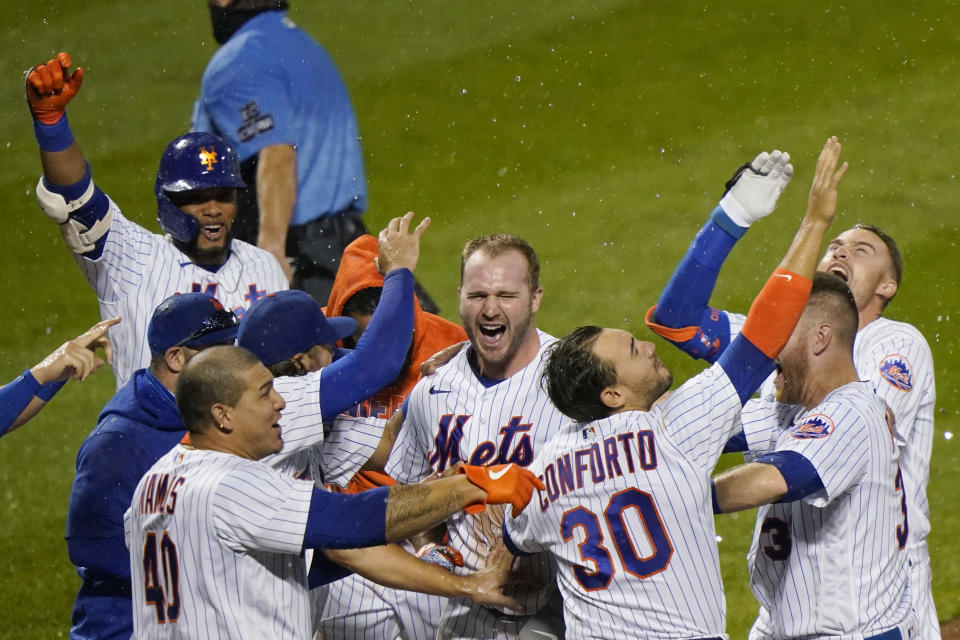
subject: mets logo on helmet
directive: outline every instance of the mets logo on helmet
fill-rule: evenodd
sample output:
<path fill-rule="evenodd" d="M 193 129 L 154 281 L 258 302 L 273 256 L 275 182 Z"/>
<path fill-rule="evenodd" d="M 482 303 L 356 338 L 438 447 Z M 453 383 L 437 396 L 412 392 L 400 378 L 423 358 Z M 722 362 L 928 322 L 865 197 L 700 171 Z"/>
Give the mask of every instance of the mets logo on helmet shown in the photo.
<path fill-rule="evenodd" d="M 823 414 L 816 414 L 806 417 L 799 423 L 790 428 L 790 434 L 793 438 L 800 439 L 818 439 L 828 437 L 834 430 L 835 426 L 830 417 Z"/>
<path fill-rule="evenodd" d="M 205 165 L 207 171 L 212 171 L 214 167 L 212 166 L 218 162 L 217 153 L 215 149 L 209 149 L 201 146 L 199 154 L 200 163 Z"/>
<path fill-rule="evenodd" d="M 899 354 L 892 354 L 885 357 L 879 365 L 879 371 L 883 379 L 899 390 L 906 392 L 912 390 L 912 378 L 911 365 L 905 357 Z"/>

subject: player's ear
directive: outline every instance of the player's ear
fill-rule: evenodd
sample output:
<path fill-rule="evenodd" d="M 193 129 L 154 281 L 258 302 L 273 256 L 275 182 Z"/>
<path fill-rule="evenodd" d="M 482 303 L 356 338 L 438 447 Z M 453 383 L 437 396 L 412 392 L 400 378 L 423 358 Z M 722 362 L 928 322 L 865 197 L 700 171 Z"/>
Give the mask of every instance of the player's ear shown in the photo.
<path fill-rule="evenodd" d="M 625 397 L 618 385 L 614 385 L 604 388 L 600 393 L 600 399 L 603 404 L 613 410 L 617 410 L 623 407 L 626 401 Z"/>
<path fill-rule="evenodd" d="M 542 299 L 543 291 L 542 287 L 538 287 L 533 293 L 531 303 L 532 312 L 536 313 L 539 308 Z"/>
<path fill-rule="evenodd" d="M 891 279 L 892 280 L 886 280 L 880 283 L 874 293 L 887 301 L 891 300 L 896 295 L 898 288 L 896 281 Z"/>
<path fill-rule="evenodd" d="M 818 356 L 828 349 L 833 339 L 833 329 L 832 325 L 826 322 L 822 322 L 817 328 L 814 338 L 813 344 L 811 346 L 814 355 Z"/>
<path fill-rule="evenodd" d="M 173 374 L 179 374 L 183 369 L 189 359 L 183 347 L 170 347 L 164 354 L 164 360 L 167 367 Z"/>
<path fill-rule="evenodd" d="M 214 403 L 210 410 L 211 415 L 218 431 L 229 434 L 233 431 L 231 424 L 231 408 L 227 405 L 220 403 Z"/>

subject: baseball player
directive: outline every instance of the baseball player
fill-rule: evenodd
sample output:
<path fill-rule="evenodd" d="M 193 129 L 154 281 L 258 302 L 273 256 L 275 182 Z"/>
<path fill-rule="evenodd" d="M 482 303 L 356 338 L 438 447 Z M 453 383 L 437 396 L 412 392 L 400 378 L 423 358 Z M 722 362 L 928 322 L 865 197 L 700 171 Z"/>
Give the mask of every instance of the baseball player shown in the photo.
<path fill-rule="evenodd" d="M 932 596 L 930 566 L 926 540 L 930 526 L 926 493 L 933 436 L 933 416 L 936 394 L 931 352 L 923 336 L 911 325 L 882 317 L 882 313 L 899 289 L 903 265 L 899 250 L 893 239 L 875 226 L 857 225 L 831 240 L 818 267 L 820 271 L 831 272 L 847 282 L 855 298 L 859 314 L 859 328 L 854 345 L 854 359 L 860 379 L 869 381 L 892 413 L 900 448 L 900 460 L 910 516 L 908 542 L 911 570 L 911 591 L 918 616 L 918 626 L 924 638 L 940 638 L 940 632 Z M 743 316 L 708 307 L 708 301 L 723 261 L 742 233 L 736 229 L 726 233 L 708 224 L 698 235 L 662 294 L 657 307 L 648 312 L 648 325 L 694 357 L 714 361 L 742 324 Z M 739 436 L 727 450 L 742 450 L 746 445 Z M 763 386 L 763 396 L 772 396 L 772 381 Z"/>
<path fill-rule="evenodd" d="M 323 637 L 368 638 L 395 638 L 401 634 L 408 640 L 434 640 L 446 598 L 405 590 L 391 589 L 355 574 L 329 584 L 321 617 Z M 352 317 L 358 322 L 359 330 L 343 342 L 350 347 L 371 323 L 374 315 L 386 303 L 383 277 L 375 264 L 378 253 L 376 238 L 365 234 L 351 243 L 344 252 L 325 312 L 331 321 L 341 315 Z M 352 415 L 388 418 L 399 408 L 418 380 L 420 364 L 442 348 L 466 340 L 466 334 L 459 325 L 425 311 L 415 301 L 413 340 L 402 371 L 391 384 L 350 410 Z M 457 562 L 456 551 L 432 542 L 426 542 L 418 548 L 404 542 L 408 551 L 450 569 Z M 359 472 L 350 482 L 347 491 L 354 492 L 395 483 L 380 470 Z"/>
<path fill-rule="evenodd" d="M 65 107 L 78 92 L 84 76 L 81 67 L 72 72 L 70 55 L 61 52 L 57 58 L 35 67 L 27 76 L 26 91 L 44 171 L 37 187 L 37 196 L 41 209 L 58 224 L 64 240 L 98 297 L 102 319 L 121 315 L 125 320 L 111 333 L 118 390 L 136 370 L 148 366 L 151 357 L 145 335 L 150 316 L 161 301 L 174 292 L 204 292 L 215 296 L 240 316 L 249 305 L 271 292 L 287 288 L 286 278 L 273 255 L 240 241 L 231 242 L 230 231 L 236 211 L 236 191 L 243 186 L 234 152 L 224 141 L 210 134 L 187 134 L 171 142 L 161 157 L 155 186 L 159 222 L 167 236 L 153 234 L 125 218 L 118 207 L 92 182 L 90 169 L 66 119 Z"/>
<path fill-rule="evenodd" d="M 517 555 L 548 551 L 558 559 L 567 633 L 576 638 L 714 638 L 725 637 L 725 610 L 710 500 L 710 475 L 729 436 L 738 428 L 741 407 L 774 367 L 773 359 L 787 342 L 806 301 L 821 240 L 835 213 L 834 206 L 811 207 L 786 255 L 754 303 L 742 333 L 719 362 L 667 395 L 673 376 L 654 354 L 654 347 L 621 330 L 582 327 L 557 343 L 550 355 L 545 375 L 550 396 L 559 409 L 574 419 L 538 453 L 534 468 L 546 485 L 534 508 L 504 522 L 504 541 Z M 788 154 L 766 154 L 755 172 L 740 177 L 712 217 L 719 225 L 732 222 L 728 211 L 736 209 L 754 220 L 768 214 L 793 173 Z M 822 163 L 817 172 L 824 174 L 836 168 Z"/>
<path fill-rule="evenodd" d="M 98 323 L 76 338 L 65 343 L 32 368 L 26 370 L 14 380 L 0 388 L 0 436 L 20 427 L 34 417 L 53 397 L 71 377 L 82 381 L 106 363 L 96 355 L 97 348 L 107 348 L 108 342 L 106 336 L 108 329 L 121 321 L 118 317 Z"/>
<path fill-rule="evenodd" d="M 272 385 L 273 377 L 254 355 L 237 347 L 212 347 L 192 360 L 177 381 L 177 406 L 191 434 L 191 445 L 178 445 L 152 467 L 137 486 L 124 523 L 133 581 L 134 637 L 209 637 L 222 634 L 233 638 L 311 638 L 305 564 L 300 556 L 305 548 L 338 548 L 373 545 L 411 535 L 463 507 L 510 503 L 519 514 L 541 482 L 514 464 L 490 469 L 466 466 L 457 475 L 419 486 L 384 488 L 358 495 L 334 494 L 314 487 L 312 482 L 292 478 L 259 461 L 283 449 L 283 433 L 278 422 L 285 403 Z"/>
<path fill-rule="evenodd" d="M 743 433 L 754 461 L 722 473 L 715 481 L 715 512 L 724 513 L 760 506 L 748 562 L 751 574 L 751 587 L 761 606 L 749 637 L 781 639 L 805 637 L 894 640 L 912 638 L 916 632 L 909 583 L 907 544 L 909 522 L 906 491 L 892 426 L 888 424 L 885 405 L 868 382 L 860 381 L 851 354 L 859 320 L 855 300 L 845 282 L 830 274 L 818 273 L 810 299 L 793 336 L 778 358 L 775 400 L 753 399 L 743 410 Z"/>
<path fill-rule="evenodd" d="M 481 465 L 512 463 L 526 468 L 532 463 L 536 452 L 563 423 L 563 415 L 555 409 L 539 382 L 542 374 L 541 354 L 555 339 L 537 329 L 533 321 L 544 291 L 539 287 L 539 263 L 533 248 L 525 241 L 509 234 L 478 237 L 465 246 L 461 259 L 460 317 L 471 344 L 432 376 L 422 379 L 409 395 L 406 419 L 385 471 L 400 483 L 412 483 L 446 470 L 458 462 Z M 443 613 L 438 637 L 489 638 L 516 638 L 527 618 L 514 609 L 495 610 L 460 599 L 451 599 Z M 456 571 L 466 573 L 482 567 L 489 549 L 499 544 L 502 513 L 493 509 L 481 514 L 459 513 L 447 520 L 451 547 L 462 554 L 464 566 Z M 544 587 L 527 589 L 518 595 L 528 616 L 542 609 L 555 588 L 555 570 L 548 557 L 542 556 L 520 561 L 519 569 Z"/>

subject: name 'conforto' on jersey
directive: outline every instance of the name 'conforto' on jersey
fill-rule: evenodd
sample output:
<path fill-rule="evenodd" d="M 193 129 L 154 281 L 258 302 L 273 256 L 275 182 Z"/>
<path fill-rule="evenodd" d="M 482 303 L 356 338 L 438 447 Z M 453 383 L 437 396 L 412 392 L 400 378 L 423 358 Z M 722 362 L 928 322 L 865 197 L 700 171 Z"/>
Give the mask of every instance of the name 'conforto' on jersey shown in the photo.
<path fill-rule="evenodd" d="M 546 495 L 541 491 L 541 510 L 546 511 L 550 503 L 571 491 L 583 488 L 585 479 L 595 484 L 624 475 L 624 466 L 627 473 L 635 473 L 637 467 L 646 472 L 657 468 L 657 458 L 654 432 L 650 429 L 613 435 L 584 448 L 563 454 L 547 465 L 539 477 L 546 484 Z M 587 426 L 583 430 L 585 438 L 589 436 L 594 427 Z"/>

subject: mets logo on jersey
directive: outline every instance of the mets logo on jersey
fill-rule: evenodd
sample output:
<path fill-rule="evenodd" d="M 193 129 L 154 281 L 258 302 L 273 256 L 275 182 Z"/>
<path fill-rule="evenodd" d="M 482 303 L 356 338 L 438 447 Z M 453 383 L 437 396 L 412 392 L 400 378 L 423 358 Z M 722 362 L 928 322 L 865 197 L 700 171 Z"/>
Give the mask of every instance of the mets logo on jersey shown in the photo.
<path fill-rule="evenodd" d="M 906 392 L 912 390 L 912 373 L 910 364 L 905 357 L 899 354 L 892 354 L 885 357 L 880 364 L 879 371 L 883 379 L 899 390 Z"/>
<path fill-rule="evenodd" d="M 818 439 L 827 437 L 834 431 L 835 426 L 830 417 L 823 414 L 816 414 L 805 417 L 803 421 L 790 428 L 790 435 L 796 439 Z"/>
<path fill-rule="evenodd" d="M 215 149 L 209 149 L 205 147 L 200 147 L 199 156 L 200 163 L 204 165 L 207 171 L 213 171 L 214 165 L 218 163 L 218 155 Z"/>

